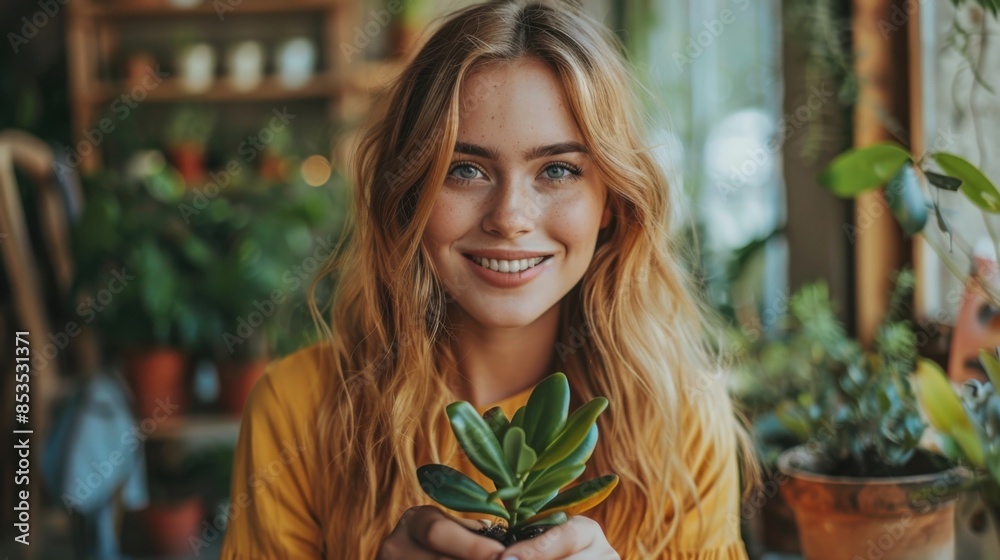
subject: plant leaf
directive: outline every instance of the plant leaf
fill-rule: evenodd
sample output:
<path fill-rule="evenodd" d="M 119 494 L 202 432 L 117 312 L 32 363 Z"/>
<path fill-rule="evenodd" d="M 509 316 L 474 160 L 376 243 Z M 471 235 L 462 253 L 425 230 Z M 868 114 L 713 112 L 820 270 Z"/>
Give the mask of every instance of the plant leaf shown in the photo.
<path fill-rule="evenodd" d="M 512 486 L 499 489 L 489 493 L 487 500 L 488 501 L 492 502 L 499 498 L 501 500 L 507 500 L 519 497 L 521 494 L 522 490 L 520 486 Z"/>
<path fill-rule="evenodd" d="M 566 424 L 570 398 L 568 381 L 563 373 L 557 372 L 543 379 L 532 392 L 526 405 L 526 410 L 524 414 L 523 426 L 527 442 L 537 453 L 541 453 Z"/>
<path fill-rule="evenodd" d="M 459 401 L 448 405 L 446 410 L 458 442 L 472 463 L 478 469 L 495 482 L 497 487 L 510 486 L 514 484 L 514 475 L 507 463 L 499 443 L 487 424 L 470 403 L 466 401 Z"/>
<path fill-rule="evenodd" d="M 537 519 L 529 523 L 527 521 L 523 524 L 519 522 L 518 527 L 525 528 L 536 526 L 554 526 L 563 524 L 568 521 L 568 515 L 561 511 L 557 511 L 543 517 L 536 515 L 528 519 Z"/>
<path fill-rule="evenodd" d="M 1000 193 L 988 178 L 975 166 L 960 156 L 942 152 L 932 154 L 939 166 L 948 174 L 962 180 L 961 192 L 976 206 L 991 213 L 1000 213 Z"/>
<path fill-rule="evenodd" d="M 938 188 L 954 192 L 954 191 L 958 191 L 962 184 L 960 179 L 946 175 L 940 174 L 930 171 L 924 171 L 925 175 L 931 184 Z"/>
<path fill-rule="evenodd" d="M 915 381 L 914 394 L 924 410 L 930 424 L 938 430 L 954 439 L 969 462 L 976 468 L 983 468 L 985 459 L 983 448 L 976 429 L 969 418 L 958 396 L 953 389 L 945 374 L 937 364 L 925 358 L 920 358 L 914 375 Z"/>
<path fill-rule="evenodd" d="M 498 406 L 488 410 L 483 414 L 483 418 L 492 431 L 498 442 L 502 443 L 507 430 L 509 426 L 509 422 L 502 408 Z"/>
<path fill-rule="evenodd" d="M 984 349 L 980 349 L 979 354 L 979 359 L 991 383 L 996 391 L 1000 391 L 1000 361 L 991 353 Z"/>
<path fill-rule="evenodd" d="M 596 397 L 576 410 L 565 423 L 565 427 L 552 443 L 541 454 L 534 466 L 533 470 L 540 470 L 559 462 L 571 454 L 587 440 L 591 427 L 595 424 L 597 417 L 608 407 L 608 400 L 603 397 Z"/>
<path fill-rule="evenodd" d="M 897 144 L 890 142 L 884 142 L 849 150 L 836 157 L 831 163 L 818 177 L 819 184 L 839 197 L 851 198 L 882 185 L 892 177 L 906 161 L 912 159 L 910 153 Z"/>
<path fill-rule="evenodd" d="M 917 176 L 917 172 L 908 160 L 891 179 L 886 186 L 884 194 L 887 204 L 907 236 L 913 236 L 924 228 L 928 218 L 927 205 Z"/>
<path fill-rule="evenodd" d="M 558 512 L 563 512 L 568 516 L 577 515 L 595 507 L 607 498 L 619 483 L 619 477 L 614 474 L 602 476 L 579 484 L 561 493 L 555 498 L 546 503 L 535 517 L 539 518 Z M 531 523 L 534 519 L 528 518 L 524 523 Z"/>
<path fill-rule="evenodd" d="M 526 445 L 525 440 L 526 437 L 524 431 L 518 427 L 513 427 L 507 431 L 503 443 L 504 454 L 508 464 L 518 477 L 529 471 L 536 461 L 536 455 L 533 449 Z"/>
<path fill-rule="evenodd" d="M 488 492 L 466 475 L 448 466 L 435 464 L 421 466 L 417 470 L 417 476 L 423 490 L 427 495 L 440 504 L 455 511 L 492 514 L 509 521 L 509 515 L 507 511 L 502 505 L 488 501 Z"/>
<path fill-rule="evenodd" d="M 511 427 L 515 426 L 523 428 L 524 414 L 525 414 L 526 406 L 522 406 L 517 409 L 511 419 L 509 426 Z"/>
<path fill-rule="evenodd" d="M 572 482 L 582 474 L 585 469 L 585 465 L 571 465 L 557 469 L 549 470 L 529 485 L 526 485 L 522 494 L 522 502 L 528 502 L 537 501 L 538 499 L 564 487 Z"/>

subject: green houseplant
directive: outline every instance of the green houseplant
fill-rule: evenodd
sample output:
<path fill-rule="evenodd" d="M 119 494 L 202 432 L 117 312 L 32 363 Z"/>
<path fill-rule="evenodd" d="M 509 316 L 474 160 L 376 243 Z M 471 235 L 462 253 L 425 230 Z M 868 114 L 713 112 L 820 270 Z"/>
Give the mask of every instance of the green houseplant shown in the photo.
<path fill-rule="evenodd" d="M 565 523 L 569 516 L 578 514 L 597 506 L 614 490 L 620 480 L 616 474 L 604 475 L 560 492 L 562 488 L 576 480 L 585 470 L 585 464 L 595 449 L 598 437 L 597 418 L 608 406 L 607 398 L 597 397 L 568 415 L 570 394 L 568 381 L 563 373 L 555 373 L 542 380 L 533 391 L 527 402 L 509 420 L 500 407 L 493 407 L 481 416 L 469 402 L 459 401 L 447 406 L 447 413 L 457 441 L 473 465 L 493 482 L 496 490 L 488 491 L 464 474 L 446 465 L 430 464 L 417 468 L 417 476 L 424 493 L 440 504 L 455 511 L 491 514 L 506 521 L 479 531 L 506 545 L 535 536 L 549 527 Z"/>
<path fill-rule="evenodd" d="M 819 315 L 816 352 L 821 358 L 812 388 L 779 407 L 780 420 L 809 443 L 784 452 L 778 460 L 780 470 L 790 479 L 780 490 L 794 511 L 804 555 L 810 559 L 877 557 L 885 559 L 954 557 L 954 500 L 961 478 L 946 459 L 918 446 L 926 428 L 908 378 L 918 365 L 916 337 L 904 313 L 904 304 L 913 286 L 912 272 L 903 270 L 897 277 L 890 308 L 879 327 L 873 349 L 866 350 L 844 334 L 843 327 L 830 315 L 825 292 L 817 291 L 811 304 Z M 832 516 L 844 523 L 828 523 Z"/>
<path fill-rule="evenodd" d="M 917 396 L 931 425 L 937 430 L 943 452 L 952 459 L 970 468 L 974 472 L 973 485 L 977 488 L 995 527 L 1000 527 L 1000 398 L 995 389 L 1000 380 L 1000 360 L 983 349 L 980 353 L 980 360 L 990 379 L 986 384 L 972 379 L 964 384 L 960 399 L 943 371 L 934 363 L 924 363 L 915 374 Z"/>

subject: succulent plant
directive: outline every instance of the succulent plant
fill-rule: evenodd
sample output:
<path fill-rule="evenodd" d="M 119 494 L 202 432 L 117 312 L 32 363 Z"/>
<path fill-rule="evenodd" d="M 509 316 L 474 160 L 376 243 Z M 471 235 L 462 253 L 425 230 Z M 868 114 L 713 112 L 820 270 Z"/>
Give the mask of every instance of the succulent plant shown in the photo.
<path fill-rule="evenodd" d="M 541 381 L 532 392 L 527 402 L 509 420 L 500 407 L 491 408 L 481 416 L 469 402 L 460 401 L 450 404 L 446 410 L 457 441 L 473 465 L 494 483 L 495 490 L 490 492 L 461 472 L 445 465 L 429 464 L 417 468 L 417 476 L 422 488 L 435 502 L 455 511 L 481 513 L 497 516 L 507 522 L 506 530 L 499 524 L 485 534 L 507 545 L 534 536 L 549 527 L 565 523 L 569 517 L 591 509 L 606 499 L 618 484 L 619 478 L 614 474 L 605 475 L 579 484 L 565 491 L 560 490 L 577 479 L 583 472 L 598 440 L 597 418 L 609 404 L 605 397 L 594 398 L 569 415 L 570 386 L 564 373 L 554 373 Z"/>

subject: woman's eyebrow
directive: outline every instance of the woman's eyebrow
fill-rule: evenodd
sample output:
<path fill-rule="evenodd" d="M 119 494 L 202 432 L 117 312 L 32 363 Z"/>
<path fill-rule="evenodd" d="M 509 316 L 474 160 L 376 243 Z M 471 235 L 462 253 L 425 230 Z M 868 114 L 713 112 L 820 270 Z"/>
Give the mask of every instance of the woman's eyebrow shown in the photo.
<path fill-rule="evenodd" d="M 579 152 L 585 154 L 589 153 L 588 148 L 582 144 L 574 141 L 567 141 L 548 145 L 538 146 L 525 151 L 522 156 L 529 161 L 543 157 L 567 153 Z M 500 160 L 499 151 L 496 149 L 463 142 L 456 142 L 454 152 L 482 157 L 494 160 Z"/>

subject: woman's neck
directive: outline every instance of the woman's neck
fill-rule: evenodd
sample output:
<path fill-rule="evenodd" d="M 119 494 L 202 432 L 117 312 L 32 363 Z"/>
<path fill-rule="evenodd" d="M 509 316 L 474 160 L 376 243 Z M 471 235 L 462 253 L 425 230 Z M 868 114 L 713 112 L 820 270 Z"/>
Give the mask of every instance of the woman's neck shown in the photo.
<path fill-rule="evenodd" d="M 455 338 L 453 345 L 457 369 L 457 374 L 452 389 L 460 399 L 469 401 L 475 406 L 494 403 L 519 393 L 533 386 L 546 376 L 553 373 L 555 344 L 558 332 L 560 303 L 557 303 L 532 323 L 519 328 L 488 328 L 477 322 L 456 307 L 453 311 L 452 326 Z"/>

